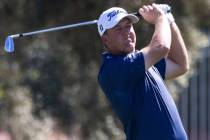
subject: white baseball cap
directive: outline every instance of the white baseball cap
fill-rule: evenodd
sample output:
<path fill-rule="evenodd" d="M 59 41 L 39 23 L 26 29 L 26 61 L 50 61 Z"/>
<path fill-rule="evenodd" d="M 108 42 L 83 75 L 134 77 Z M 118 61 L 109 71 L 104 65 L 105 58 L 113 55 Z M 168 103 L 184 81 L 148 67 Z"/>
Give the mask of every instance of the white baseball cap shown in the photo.
<path fill-rule="evenodd" d="M 127 18 L 133 23 L 137 23 L 139 20 L 139 18 L 133 14 L 128 14 L 127 11 L 122 8 L 118 7 L 113 7 L 103 12 L 100 16 L 97 22 L 98 27 L 98 31 L 101 37 L 107 29 L 110 29 L 117 25 L 122 19 L 126 17 Z"/>

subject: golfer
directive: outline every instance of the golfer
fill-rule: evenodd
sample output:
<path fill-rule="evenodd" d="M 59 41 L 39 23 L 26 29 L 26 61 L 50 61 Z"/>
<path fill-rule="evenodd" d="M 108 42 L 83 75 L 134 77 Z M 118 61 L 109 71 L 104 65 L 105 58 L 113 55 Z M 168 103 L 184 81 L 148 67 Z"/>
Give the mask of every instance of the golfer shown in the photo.
<path fill-rule="evenodd" d="M 117 114 L 124 127 L 124 131 L 126 135 L 126 140 L 187 140 L 187 136 L 183 126 L 174 101 L 167 88 L 163 80 L 174 78 L 183 74 L 188 70 L 189 66 L 187 53 L 183 39 L 171 13 L 167 13 L 166 9 L 170 6 L 166 5 L 151 4 L 153 5 L 146 5 L 139 9 L 139 13 L 147 23 L 154 25 L 154 32 L 150 42 L 147 46 L 140 50 L 136 50 L 136 35 L 133 26 L 133 24 L 138 22 L 139 19 L 135 15 L 129 14 L 123 9 L 118 7 L 111 8 L 103 12 L 100 16 L 98 22 L 98 30 L 106 50 L 103 54 L 103 61 L 98 76 L 99 83 L 103 91 L 110 102 L 114 110 Z"/>

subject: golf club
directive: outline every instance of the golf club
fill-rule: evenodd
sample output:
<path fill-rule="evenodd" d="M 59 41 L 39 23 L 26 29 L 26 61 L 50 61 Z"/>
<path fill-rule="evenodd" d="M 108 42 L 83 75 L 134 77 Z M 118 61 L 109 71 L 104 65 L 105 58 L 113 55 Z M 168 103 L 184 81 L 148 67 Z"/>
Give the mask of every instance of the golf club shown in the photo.
<path fill-rule="evenodd" d="M 5 51 L 9 53 L 14 52 L 14 43 L 13 39 L 17 38 L 26 37 L 24 36 L 29 36 L 42 33 L 48 32 L 61 30 L 70 28 L 74 28 L 77 27 L 90 25 L 98 23 L 97 22 L 97 20 L 95 20 L 91 21 L 84 22 L 73 24 L 62 26 L 51 28 L 39 30 L 30 32 L 17 34 L 11 35 L 6 38 L 5 45 L 4 47 Z"/>
<path fill-rule="evenodd" d="M 9 35 L 6 39 L 4 48 L 6 52 L 10 53 L 14 52 L 15 47 L 14 46 L 14 40 L 15 38 L 19 38 L 27 36 L 29 36 L 42 33 L 48 32 L 61 30 L 66 29 L 75 28 L 77 27 L 90 25 L 97 24 L 97 20 L 93 20 L 91 21 L 82 22 L 74 24 L 73 24 L 62 26 L 55 27 L 46 29 L 38 30 L 30 32 L 22 33 L 11 35 Z M 134 13 L 130 13 L 139 17 L 140 17 L 142 16 L 138 13 L 140 12 L 136 12 Z M 170 7 L 169 10 L 166 11 L 166 13 L 170 13 L 171 11 Z M 164 7 L 163 9 L 165 10 Z"/>

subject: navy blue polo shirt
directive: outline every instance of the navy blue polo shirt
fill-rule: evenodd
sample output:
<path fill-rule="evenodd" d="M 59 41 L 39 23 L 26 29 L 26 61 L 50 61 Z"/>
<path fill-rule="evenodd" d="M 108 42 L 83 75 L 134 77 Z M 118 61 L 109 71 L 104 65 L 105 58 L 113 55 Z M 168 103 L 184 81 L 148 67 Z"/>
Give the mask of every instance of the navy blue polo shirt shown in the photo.
<path fill-rule="evenodd" d="M 160 60 L 159 62 L 147 70 L 145 72 L 145 66 L 143 54 L 138 51 L 129 54 L 123 55 L 114 55 L 107 53 L 103 54 L 103 62 L 100 69 L 98 76 L 98 80 L 101 87 L 106 96 L 110 102 L 114 110 L 118 116 L 124 127 L 124 131 L 126 135 L 126 140 L 187 140 L 187 137 L 181 121 L 174 101 L 167 89 L 163 80 L 165 77 L 165 72 L 166 66 L 165 59 Z"/>

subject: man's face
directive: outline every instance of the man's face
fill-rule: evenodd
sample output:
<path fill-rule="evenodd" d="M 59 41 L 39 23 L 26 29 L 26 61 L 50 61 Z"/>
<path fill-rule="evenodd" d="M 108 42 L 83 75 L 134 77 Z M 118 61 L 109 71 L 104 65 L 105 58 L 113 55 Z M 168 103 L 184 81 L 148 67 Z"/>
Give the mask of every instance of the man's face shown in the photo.
<path fill-rule="evenodd" d="M 108 29 L 104 35 L 103 35 L 102 39 L 106 46 L 108 50 L 109 51 L 114 54 L 126 54 L 134 51 L 135 49 L 136 42 L 136 38 L 135 31 L 134 31 L 132 23 L 126 18 L 124 18 L 114 27 L 112 29 Z"/>

